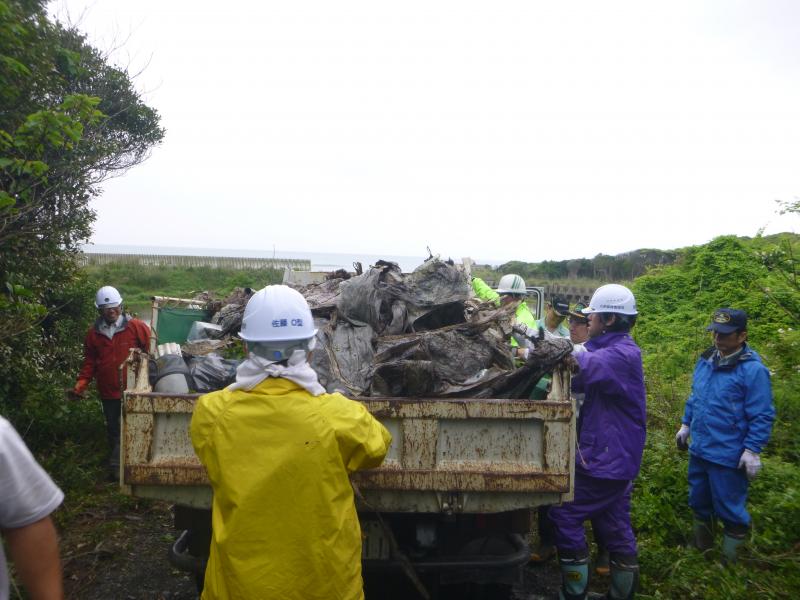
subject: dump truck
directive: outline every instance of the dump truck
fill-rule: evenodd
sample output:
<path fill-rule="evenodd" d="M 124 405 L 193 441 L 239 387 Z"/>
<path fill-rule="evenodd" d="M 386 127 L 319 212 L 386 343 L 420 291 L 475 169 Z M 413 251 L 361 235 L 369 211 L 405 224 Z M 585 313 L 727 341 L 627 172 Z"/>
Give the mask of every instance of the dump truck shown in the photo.
<path fill-rule="evenodd" d="M 381 467 L 351 475 L 363 537 L 363 568 L 365 575 L 393 571 L 406 574 L 424 598 L 426 586 L 467 582 L 515 584 L 530 556 L 527 538 L 532 526 L 532 508 L 572 500 L 574 473 L 575 407 L 570 395 L 570 370 L 559 366 L 554 370 L 552 388 L 546 400 L 475 398 L 424 398 L 375 397 L 357 398 L 390 432 L 394 440 Z M 124 493 L 137 497 L 164 500 L 174 505 L 175 527 L 181 532 L 168 554 L 174 566 L 193 572 L 200 586 L 210 543 L 212 492 L 205 470 L 194 453 L 188 432 L 198 393 L 176 394 L 154 392 L 150 382 L 150 361 L 147 354 L 133 349 L 126 364 L 127 385 L 123 395 L 121 461 L 121 486 Z M 153 344 L 183 340 L 193 320 L 206 320 L 209 314 L 194 300 L 154 298 L 151 324 L 154 334 Z"/>

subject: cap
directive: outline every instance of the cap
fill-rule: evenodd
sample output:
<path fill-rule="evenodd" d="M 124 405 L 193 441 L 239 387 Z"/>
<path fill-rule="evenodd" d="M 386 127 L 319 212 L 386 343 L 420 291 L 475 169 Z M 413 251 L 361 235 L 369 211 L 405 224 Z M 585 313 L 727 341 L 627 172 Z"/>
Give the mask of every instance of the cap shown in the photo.
<path fill-rule="evenodd" d="M 573 319 L 577 319 L 583 322 L 588 322 L 588 318 L 587 315 L 582 313 L 581 311 L 586 308 L 586 304 L 582 302 L 578 302 L 569 312 L 569 317 Z"/>
<path fill-rule="evenodd" d="M 711 323 L 706 329 L 708 331 L 715 331 L 724 334 L 728 334 L 735 331 L 746 330 L 747 324 L 747 315 L 745 311 L 731 308 L 719 308 L 713 313 Z"/>
<path fill-rule="evenodd" d="M 550 300 L 550 304 L 554 310 L 558 315 L 563 317 L 569 315 L 569 304 L 567 300 L 561 296 L 553 296 Z"/>

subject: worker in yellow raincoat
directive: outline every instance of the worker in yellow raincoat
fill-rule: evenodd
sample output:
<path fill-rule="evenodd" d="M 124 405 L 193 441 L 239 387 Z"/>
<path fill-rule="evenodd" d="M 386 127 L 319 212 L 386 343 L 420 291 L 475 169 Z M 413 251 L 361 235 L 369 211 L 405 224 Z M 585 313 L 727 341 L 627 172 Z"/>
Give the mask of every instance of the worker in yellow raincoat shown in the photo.
<path fill-rule="evenodd" d="M 362 405 L 339 394 L 326 394 L 307 361 L 316 333 L 309 307 L 302 295 L 287 286 L 273 285 L 260 290 L 247 302 L 240 331 L 249 357 L 238 367 L 236 383 L 223 390 L 199 397 L 191 425 L 191 443 L 207 471 L 213 490 L 212 539 L 202 598 L 206 600 L 249 599 L 355 600 L 364 598 L 361 571 L 361 533 L 348 474 L 380 465 L 392 441 L 389 433 Z"/>

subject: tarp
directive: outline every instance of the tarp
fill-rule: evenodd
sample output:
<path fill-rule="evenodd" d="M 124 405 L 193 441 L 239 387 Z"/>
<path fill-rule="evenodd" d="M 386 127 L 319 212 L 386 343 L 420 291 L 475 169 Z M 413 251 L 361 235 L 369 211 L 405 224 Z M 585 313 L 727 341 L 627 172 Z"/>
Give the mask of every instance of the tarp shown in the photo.
<path fill-rule="evenodd" d="M 318 347 L 312 355 L 311 366 L 317 372 L 320 383 L 329 393 L 338 390 L 349 396 L 368 396 L 372 377 L 371 373 L 374 356 L 373 344 L 375 337 L 374 331 L 368 324 L 356 325 L 346 322 L 332 323 L 323 319 L 315 319 L 315 325 L 318 329 L 317 339 Z"/>
<path fill-rule="evenodd" d="M 197 309 L 170 307 L 167 306 L 159 308 L 157 325 L 158 341 L 159 344 L 169 343 L 173 342 L 181 344 L 186 342 L 188 334 L 194 322 L 199 321 L 207 321 L 211 316 L 211 312 L 203 309 Z"/>

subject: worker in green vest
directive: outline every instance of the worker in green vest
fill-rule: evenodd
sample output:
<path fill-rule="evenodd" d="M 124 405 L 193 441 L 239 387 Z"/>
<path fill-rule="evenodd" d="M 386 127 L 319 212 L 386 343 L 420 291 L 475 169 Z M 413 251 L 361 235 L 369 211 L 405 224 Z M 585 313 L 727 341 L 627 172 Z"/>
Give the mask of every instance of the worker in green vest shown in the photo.
<path fill-rule="evenodd" d="M 480 278 L 475 276 L 472 280 L 472 285 L 475 295 L 483 300 L 495 302 L 499 306 L 503 306 L 513 302 L 519 302 L 515 312 L 516 322 L 525 324 L 532 329 L 537 328 L 537 322 L 526 302 L 527 290 L 525 282 L 518 274 L 505 274 L 499 281 L 497 288 L 493 289 Z M 518 343 L 512 336 L 511 344 L 515 357 L 521 351 L 518 347 Z"/>

